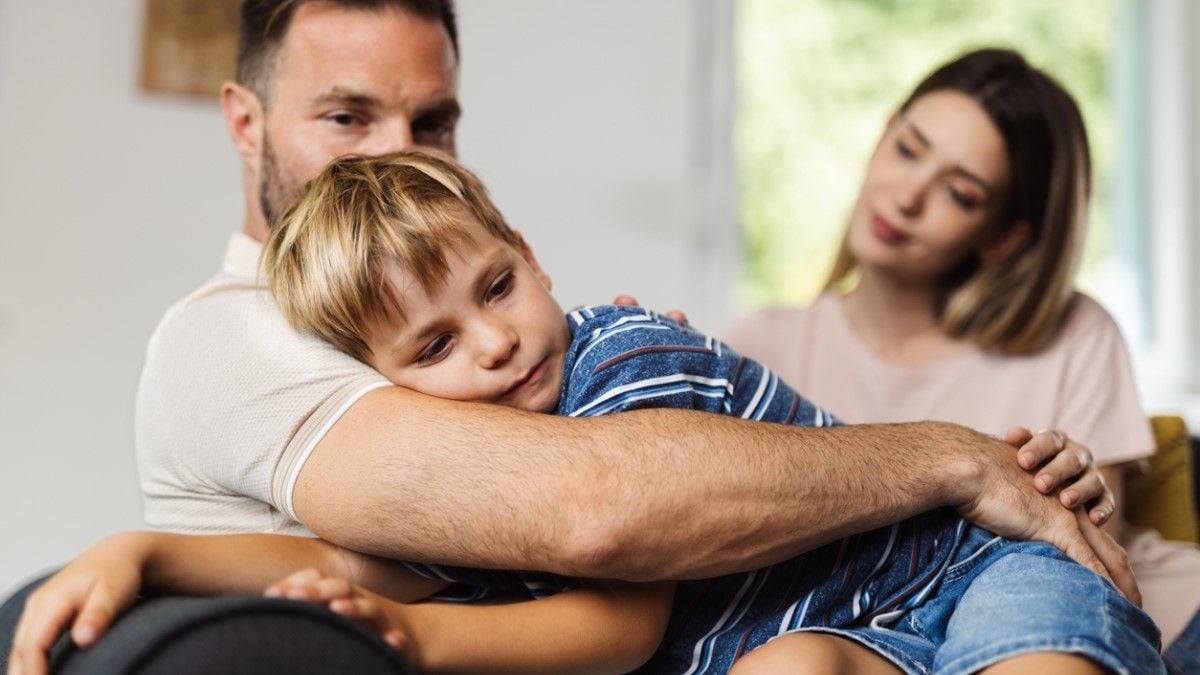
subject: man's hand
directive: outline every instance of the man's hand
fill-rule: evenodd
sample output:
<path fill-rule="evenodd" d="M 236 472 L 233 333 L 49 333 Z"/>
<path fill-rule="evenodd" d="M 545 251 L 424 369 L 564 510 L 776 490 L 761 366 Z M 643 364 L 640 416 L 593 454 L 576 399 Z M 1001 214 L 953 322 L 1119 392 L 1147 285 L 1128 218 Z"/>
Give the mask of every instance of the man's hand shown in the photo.
<path fill-rule="evenodd" d="M 977 472 L 972 496 L 956 504 L 961 514 L 970 521 L 1006 538 L 1042 541 L 1051 544 L 1084 566 L 1109 579 L 1134 603 L 1140 605 L 1141 598 L 1125 551 L 1108 535 L 1091 522 L 1081 508 L 1070 510 L 1062 508 L 1057 495 L 1041 493 L 1034 483 L 1035 478 L 1019 467 L 1012 446 L 979 434 L 977 440 Z M 1021 451 L 1029 445 L 1027 440 Z"/>
<path fill-rule="evenodd" d="M 622 294 L 613 299 L 613 304 L 617 305 L 632 306 L 637 307 L 641 305 L 634 296 Z M 670 310 L 664 314 L 681 325 L 686 325 L 689 323 L 686 313 L 680 310 Z"/>
<path fill-rule="evenodd" d="M 117 535 L 98 544 L 63 569 L 34 592 L 27 601 L 15 632 L 8 667 L 8 675 L 42 675 L 48 671 L 48 652 L 63 631 L 70 627 L 72 640 L 80 647 L 87 647 L 93 644 L 115 619 L 137 596 L 141 583 L 141 568 L 136 541 L 129 535 Z"/>
<path fill-rule="evenodd" d="M 1115 496 L 1096 465 L 1089 449 L 1056 430 L 1044 430 L 1034 434 L 1024 427 L 1013 427 L 1005 437 L 1006 441 L 1018 448 L 1017 459 L 1021 467 L 1036 475 L 1033 485 L 1044 494 L 1057 493 L 1061 504 L 1070 509 L 1091 505 L 1087 515 L 1095 525 L 1104 525 L 1116 510 Z"/>

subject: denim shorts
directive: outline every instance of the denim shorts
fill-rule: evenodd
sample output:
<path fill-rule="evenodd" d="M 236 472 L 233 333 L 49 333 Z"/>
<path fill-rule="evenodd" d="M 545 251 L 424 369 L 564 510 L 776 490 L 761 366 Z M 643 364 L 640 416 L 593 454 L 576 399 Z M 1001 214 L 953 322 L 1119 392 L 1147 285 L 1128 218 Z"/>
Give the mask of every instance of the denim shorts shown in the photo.
<path fill-rule="evenodd" d="M 800 630 L 838 635 L 857 642 L 877 652 L 909 675 L 972 673 L 1006 659 L 1027 653 L 1049 651 L 1082 655 L 1119 674 L 1144 675 L 1166 673 L 1159 651 L 1159 631 L 1147 614 L 1126 600 L 1110 582 L 1079 565 L 1048 544 L 1008 540 L 971 526 L 939 588 L 926 603 L 897 616 L 879 617 L 869 626 L 848 629 L 808 628 Z"/>

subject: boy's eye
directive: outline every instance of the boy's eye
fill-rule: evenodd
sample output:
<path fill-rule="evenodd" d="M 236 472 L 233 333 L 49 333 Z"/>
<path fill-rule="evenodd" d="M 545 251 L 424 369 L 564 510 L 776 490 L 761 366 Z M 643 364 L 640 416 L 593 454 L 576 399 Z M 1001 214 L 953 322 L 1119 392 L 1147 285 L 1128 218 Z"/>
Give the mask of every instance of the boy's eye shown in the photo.
<path fill-rule="evenodd" d="M 497 299 L 502 297 L 510 291 L 514 281 L 512 272 L 506 272 L 489 287 L 487 294 L 488 299 Z"/>
<path fill-rule="evenodd" d="M 452 339 L 450 335 L 445 334 L 437 337 L 417 356 L 417 363 L 420 365 L 430 365 L 439 361 L 444 358 L 449 354 L 452 344 Z"/>

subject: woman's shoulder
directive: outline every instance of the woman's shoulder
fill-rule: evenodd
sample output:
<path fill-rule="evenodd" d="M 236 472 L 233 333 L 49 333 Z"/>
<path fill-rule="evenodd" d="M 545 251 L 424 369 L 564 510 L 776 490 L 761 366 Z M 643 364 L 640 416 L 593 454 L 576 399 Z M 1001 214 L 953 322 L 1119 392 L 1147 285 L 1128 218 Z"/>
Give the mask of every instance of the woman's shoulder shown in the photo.
<path fill-rule="evenodd" d="M 1100 303 L 1087 294 L 1077 291 L 1072 299 L 1068 312 L 1064 318 L 1058 339 L 1054 340 L 1054 344 L 1067 346 L 1094 339 L 1101 336 L 1110 335 L 1120 336 L 1120 329 L 1111 315 Z"/>
<path fill-rule="evenodd" d="M 760 308 L 736 318 L 732 324 L 730 332 L 757 331 L 766 330 L 775 331 L 795 328 L 807 322 L 820 321 L 831 312 L 840 311 L 837 296 L 829 292 L 824 292 L 808 305 L 773 305 Z"/>

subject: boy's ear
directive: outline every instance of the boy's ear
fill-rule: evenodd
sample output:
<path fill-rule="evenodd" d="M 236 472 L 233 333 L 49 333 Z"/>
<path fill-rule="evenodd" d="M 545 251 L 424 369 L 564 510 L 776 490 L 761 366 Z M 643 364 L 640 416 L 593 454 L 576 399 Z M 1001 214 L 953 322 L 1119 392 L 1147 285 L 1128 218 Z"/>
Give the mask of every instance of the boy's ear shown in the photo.
<path fill-rule="evenodd" d="M 235 82 L 228 81 L 223 84 L 221 91 L 221 104 L 229 133 L 243 161 L 249 165 L 256 165 L 261 155 L 264 124 L 264 111 L 261 102 L 256 94 L 248 88 Z"/>
<path fill-rule="evenodd" d="M 995 264 L 1003 261 L 1018 253 L 1028 246 L 1032 238 L 1032 227 L 1027 221 L 1019 220 L 1011 224 L 1003 235 L 996 241 L 986 245 L 979 254 L 984 266 Z"/>
<path fill-rule="evenodd" d="M 550 278 L 540 266 L 532 250 L 526 242 L 519 231 L 514 230 L 513 232 L 518 241 L 520 249 L 524 259 L 531 268 L 539 280 L 547 290 L 552 290 L 552 283 Z"/>

